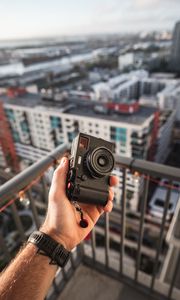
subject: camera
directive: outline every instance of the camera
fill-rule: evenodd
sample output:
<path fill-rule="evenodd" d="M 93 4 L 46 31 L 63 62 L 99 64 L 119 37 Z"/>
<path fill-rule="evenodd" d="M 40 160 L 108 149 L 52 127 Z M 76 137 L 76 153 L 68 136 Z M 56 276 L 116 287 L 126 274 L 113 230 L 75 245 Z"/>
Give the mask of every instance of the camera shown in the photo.
<path fill-rule="evenodd" d="M 91 136 L 83 133 L 79 133 L 79 134 L 73 141 L 69 163 L 69 170 L 67 178 L 67 184 L 66 188 L 67 196 L 70 201 L 74 201 L 105 206 L 108 200 L 109 190 L 109 176 L 114 167 L 114 157 L 112 153 L 114 149 L 114 145 L 111 143 L 102 139 Z"/>

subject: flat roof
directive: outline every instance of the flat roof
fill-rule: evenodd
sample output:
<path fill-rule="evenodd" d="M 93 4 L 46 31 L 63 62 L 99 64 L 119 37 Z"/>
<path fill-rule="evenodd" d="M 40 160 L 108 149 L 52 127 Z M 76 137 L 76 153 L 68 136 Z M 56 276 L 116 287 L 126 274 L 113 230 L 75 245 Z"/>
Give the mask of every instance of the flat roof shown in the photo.
<path fill-rule="evenodd" d="M 45 101 L 42 100 L 40 96 L 41 95 L 36 94 L 32 94 L 28 93 L 24 95 L 19 97 L 13 98 L 9 98 L 8 96 L 4 95 L 0 95 L 0 101 L 4 103 L 4 104 L 8 104 L 20 106 L 33 107 L 35 107 L 39 105 L 42 105 Z"/>
<path fill-rule="evenodd" d="M 93 118 L 98 119 L 116 122 L 121 122 L 139 125 L 143 124 L 147 119 L 148 118 L 157 111 L 157 109 L 153 107 L 140 106 L 139 110 L 135 113 L 131 114 L 118 113 L 109 111 L 108 113 L 101 113 L 97 112 L 94 110 L 94 106 L 90 106 L 74 105 L 75 106 L 70 108 L 64 112 L 70 114 L 75 115 L 84 116 Z"/>
<path fill-rule="evenodd" d="M 52 111 L 54 108 L 57 113 L 58 111 L 58 107 L 61 113 L 70 114 L 78 116 L 84 116 L 92 118 L 110 121 L 127 123 L 139 125 L 143 124 L 149 117 L 157 111 L 157 108 L 154 107 L 140 106 L 138 111 L 132 114 L 126 114 L 117 112 L 109 111 L 105 113 L 95 111 L 95 106 L 99 106 L 103 105 L 99 102 L 76 99 L 77 100 L 68 100 L 61 102 L 54 101 L 48 100 L 42 100 L 40 95 L 31 94 L 27 94 L 20 97 L 10 99 L 6 95 L 0 96 L 0 101 L 6 104 L 10 104 L 19 106 L 23 106 L 33 108 L 41 106 L 42 107 L 51 108 Z"/>

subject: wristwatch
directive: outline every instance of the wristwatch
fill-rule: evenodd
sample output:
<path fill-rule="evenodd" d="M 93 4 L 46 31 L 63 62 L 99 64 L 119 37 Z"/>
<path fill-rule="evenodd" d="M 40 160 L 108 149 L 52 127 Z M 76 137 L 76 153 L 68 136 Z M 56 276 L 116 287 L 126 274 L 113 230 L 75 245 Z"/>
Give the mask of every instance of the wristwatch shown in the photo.
<path fill-rule="evenodd" d="M 38 250 L 39 253 L 42 254 L 51 258 L 51 264 L 56 264 L 61 267 L 64 267 L 68 261 L 71 252 L 70 252 L 63 247 L 63 246 L 53 239 L 48 235 L 40 231 L 34 231 L 30 236 L 28 240 L 28 242 L 32 243 L 37 246 Z"/>

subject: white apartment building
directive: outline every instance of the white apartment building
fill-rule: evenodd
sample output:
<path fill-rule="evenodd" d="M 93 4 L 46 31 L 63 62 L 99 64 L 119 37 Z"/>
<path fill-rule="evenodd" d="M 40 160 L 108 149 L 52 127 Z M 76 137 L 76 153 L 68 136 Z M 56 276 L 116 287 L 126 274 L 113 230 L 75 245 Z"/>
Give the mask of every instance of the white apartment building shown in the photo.
<path fill-rule="evenodd" d="M 171 80 L 169 84 L 166 84 L 166 87 L 162 91 L 157 94 L 159 107 L 161 109 L 167 109 L 172 110 L 172 109 L 176 111 L 176 120 L 179 121 L 180 121 L 180 80 Z M 165 81 L 168 82 L 168 81 L 169 80 Z"/>
<path fill-rule="evenodd" d="M 80 103 L 66 103 L 49 102 L 41 100 L 37 95 L 26 95 L 15 100 L 4 98 L 4 109 L 9 122 L 17 153 L 18 156 L 25 161 L 33 162 L 43 157 L 50 151 L 54 149 L 58 144 L 65 143 L 71 143 L 73 139 L 79 132 L 83 132 L 101 138 L 111 141 L 115 144 L 115 153 L 121 156 L 148 159 L 151 145 L 154 141 L 152 141 L 152 132 L 155 113 L 157 109 L 150 107 L 140 107 L 137 113 L 129 115 L 113 113 L 109 114 L 97 113 L 92 102 L 87 106 Z M 138 205 L 138 201 L 140 189 L 139 180 L 134 180 L 129 171 L 127 178 L 127 189 L 129 201 L 128 204 L 130 208 L 136 210 Z M 120 203 L 122 180 L 121 170 L 117 168 L 116 172 L 120 179 L 119 186 L 116 191 L 116 202 Z M 167 138 L 165 142 L 168 144 Z"/>
<path fill-rule="evenodd" d="M 118 66 L 120 70 L 124 70 L 124 68 L 131 66 L 133 66 L 135 61 L 135 54 L 132 52 L 128 52 L 130 53 L 121 54 L 118 58 Z"/>
<path fill-rule="evenodd" d="M 122 156 L 144 159 L 148 159 L 163 163 L 169 153 L 172 128 L 175 117 L 175 113 L 169 111 L 167 101 L 162 102 L 162 97 L 168 98 L 172 94 L 172 89 L 168 90 L 167 94 L 167 82 L 151 79 L 146 71 L 141 70 L 131 72 L 128 74 L 120 75 L 110 79 L 107 83 L 99 83 L 93 86 L 101 109 L 97 109 L 97 101 L 89 100 L 85 102 L 75 99 L 58 101 L 48 100 L 44 101 L 37 95 L 28 94 L 16 99 L 9 99 L 4 96 L 1 97 L 4 104 L 5 112 L 9 122 L 17 153 L 19 157 L 25 161 L 33 162 L 39 159 L 55 148 L 59 144 L 72 142 L 73 139 L 79 131 L 87 133 L 110 141 L 115 144 L 115 153 Z M 111 109 L 104 109 L 110 95 L 113 102 L 120 104 L 122 99 L 127 99 L 126 104 L 131 103 L 133 99 L 137 99 L 144 95 L 153 101 L 161 100 L 162 108 L 166 108 L 167 111 L 157 117 L 156 113 L 158 105 L 150 106 L 140 106 L 139 110 L 130 114 L 121 113 L 117 113 Z M 129 198 L 135 199 L 131 203 L 130 208 L 137 209 L 138 201 L 139 185 L 138 180 L 134 180 L 130 173 L 128 175 L 128 184 Z M 117 203 L 120 201 L 120 188 L 116 194 Z M 105 85 L 110 94 L 104 94 L 103 85 Z M 156 153 L 153 153 L 152 146 L 156 141 Z M 117 171 L 121 179 L 121 172 L 117 170 Z M 157 134 L 154 128 L 159 128 Z M 0 153 L 1 161 L 3 161 L 3 157 Z M 178 89 L 178 85 L 177 87 L 176 96 Z M 164 149 L 168 150 L 165 153 Z"/>
<path fill-rule="evenodd" d="M 132 101 L 133 100 L 138 100 L 140 104 L 145 105 L 157 107 L 161 110 L 176 110 L 176 120 L 180 120 L 180 80 L 176 79 L 167 79 L 167 76 L 163 77 L 162 75 L 160 79 L 156 78 L 150 78 L 147 72 L 143 70 L 138 70 L 111 78 L 106 82 L 100 82 L 91 86 L 94 91 L 94 99 L 103 102 L 108 102 L 110 101 L 119 103 Z"/>

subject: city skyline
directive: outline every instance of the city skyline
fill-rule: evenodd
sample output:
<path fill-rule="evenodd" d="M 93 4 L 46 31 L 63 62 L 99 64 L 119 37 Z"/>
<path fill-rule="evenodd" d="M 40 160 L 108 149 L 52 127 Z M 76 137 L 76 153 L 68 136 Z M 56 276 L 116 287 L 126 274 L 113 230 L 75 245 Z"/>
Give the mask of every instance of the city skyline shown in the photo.
<path fill-rule="evenodd" d="M 175 22 L 179 20 L 180 0 L 137 0 L 117 1 L 119 0 L 106 1 L 98 0 L 85 3 L 81 0 L 74 2 L 71 0 L 65 2 L 54 0 L 50 1 L 48 0 L 35 2 L 34 0 L 28 3 L 21 0 L 17 0 L 10 3 L 3 1 L 0 5 L 0 26 L 4 29 L 0 34 L 0 40 L 17 39 L 45 37 L 81 35 L 98 34 L 121 33 L 126 32 L 132 33 L 144 31 L 161 30 L 172 30 Z"/>

